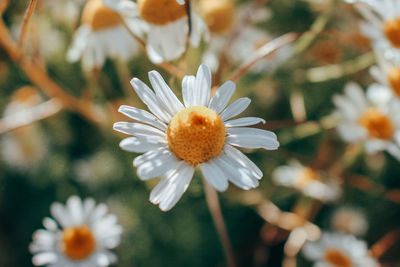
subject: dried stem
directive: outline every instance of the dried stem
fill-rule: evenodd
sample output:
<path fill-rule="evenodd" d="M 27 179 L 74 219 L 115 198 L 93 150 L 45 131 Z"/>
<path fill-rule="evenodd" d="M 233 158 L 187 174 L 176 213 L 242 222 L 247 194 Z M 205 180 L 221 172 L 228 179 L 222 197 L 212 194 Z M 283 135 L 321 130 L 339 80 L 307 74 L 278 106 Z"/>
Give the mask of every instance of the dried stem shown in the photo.
<path fill-rule="evenodd" d="M 90 121 L 99 125 L 103 125 L 103 121 L 99 114 L 95 112 L 94 106 L 89 102 L 81 100 L 78 98 L 65 92 L 56 82 L 51 79 L 44 68 L 39 64 L 37 62 L 26 56 L 12 38 L 6 26 L 2 20 L 0 20 L 0 45 L 13 61 L 20 66 L 30 80 L 35 84 L 47 95 L 51 98 L 57 99 L 62 103 L 63 107 L 77 112 Z"/>
<path fill-rule="evenodd" d="M 202 180 L 204 181 L 206 200 L 212 217 L 223 247 L 228 267 L 235 267 L 236 265 L 233 252 L 232 251 L 232 247 L 227 233 L 226 228 L 222 214 L 217 193 L 213 187 L 204 179 Z"/>
<path fill-rule="evenodd" d="M 37 0 L 31 0 L 23 18 L 23 22 L 19 39 L 19 46 L 22 47 L 24 46 L 24 43 L 30 20 L 32 16 L 36 6 Z"/>
<path fill-rule="evenodd" d="M 382 238 L 375 243 L 370 249 L 371 252 L 374 257 L 379 258 L 383 256 L 400 238 L 400 229 L 397 229 L 387 234 Z"/>
<path fill-rule="evenodd" d="M 296 33 L 287 33 L 269 42 L 257 50 L 257 52 L 255 56 L 251 59 L 243 64 L 238 70 L 233 73 L 229 79 L 229 80 L 236 81 L 240 78 L 253 66 L 260 60 L 282 47 L 291 43 L 297 39 L 298 39 L 300 35 Z"/>

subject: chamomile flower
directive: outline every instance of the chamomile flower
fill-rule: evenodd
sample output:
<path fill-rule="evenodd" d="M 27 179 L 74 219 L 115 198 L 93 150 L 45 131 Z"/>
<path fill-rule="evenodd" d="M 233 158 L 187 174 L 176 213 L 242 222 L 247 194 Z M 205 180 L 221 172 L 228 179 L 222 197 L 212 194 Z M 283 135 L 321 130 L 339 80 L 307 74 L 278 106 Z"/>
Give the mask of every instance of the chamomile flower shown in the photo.
<path fill-rule="evenodd" d="M 367 154 L 385 150 L 400 161 L 400 120 L 398 116 L 400 109 L 399 101 L 381 102 L 386 100 L 385 96 L 372 99 L 367 97 L 361 87 L 353 83 L 349 83 L 345 88 L 345 95 L 338 95 L 334 96 L 334 102 L 337 107 L 337 112 L 341 121 L 337 128 L 340 135 L 344 140 L 350 143 L 364 143 Z M 367 92 L 367 96 L 373 96 L 374 94 Z"/>
<path fill-rule="evenodd" d="M 134 18 L 143 23 L 144 21 L 147 25 L 146 32 L 146 50 L 150 60 L 154 63 L 158 64 L 164 61 L 170 61 L 178 58 L 183 54 L 186 49 L 186 42 L 189 31 L 189 26 L 186 5 L 183 0 L 138 0 L 134 2 L 130 0 L 102 0 L 106 5 L 113 9 L 126 18 Z M 200 44 L 201 36 L 207 33 L 207 27 L 198 15 L 194 12 L 191 13 L 191 29 L 190 44 L 196 47 Z M 129 25 L 133 31 L 137 26 L 133 23 Z"/>
<path fill-rule="evenodd" d="M 336 231 L 344 233 L 352 234 L 357 236 L 365 234 L 368 228 L 368 223 L 367 219 L 365 215 L 362 211 L 355 208 L 349 207 L 341 207 L 336 210 L 333 214 L 331 221 L 332 226 Z"/>
<path fill-rule="evenodd" d="M 160 205 L 161 210 L 165 211 L 171 209 L 187 189 L 191 181 L 195 168 L 199 166 L 208 182 L 218 191 L 225 191 L 228 187 L 228 181 L 245 190 L 257 187 L 262 176 L 260 169 L 241 152 L 235 147 L 254 148 L 263 148 L 269 150 L 277 149 L 279 145 L 276 135 L 272 132 L 260 129 L 243 127 L 265 122 L 262 118 L 248 117 L 233 119 L 245 110 L 250 103 L 250 99 L 246 97 L 241 98 L 226 106 L 235 90 L 235 84 L 230 81 L 224 83 L 211 99 L 211 72 L 207 66 L 201 64 L 196 76 L 184 76 L 182 83 L 183 105 L 177 98 L 158 72 L 154 71 L 149 72 L 149 78 L 154 91 L 137 78 L 133 78 L 131 82 L 135 91 L 152 113 L 131 106 L 121 106 L 119 111 L 138 122 L 118 122 L 114 124 L 114 130 L 133 136 L 122 140 L 120 145 L 122 149 L 133 152 L 146 153 L 134 159 L 133 165 L 138 168 L 137 173 L 139 177 L 144 180 L 162 176 L 161 180 L 151 192 L 150 201 Z"/>
<path fill-rule="evenodd" d="M 385 57 L 386 58 L 400 63 L 400 3 L 398 0 L 346 0 L 346 2 L 353 3 L 359 11 L 366 21 L 360 24 L 363 33 L 373 40 L 376 49 L 384 53 Z"/>
<path fill-rule="evenodd" d="M 44 265 L 51 266 L 85 267 L 108 266 L 116 261 L 116 256 L 109 250 L 114 248 L 119 244 L 122 231 L 121 226 L 117 224 L 117 217 L 112 214 L 107 214 L 107 206 L 103 204 L 96 205 L 94 199 L 88 198 L 83 201 L 77 196 L 71 196 L 67 201 L 65 206 L 59 203 L 54 203 L 51 207 L 51 213 L 55 220 L 48 218 L 43 219 L 43 224 L 45 229 L 36 231 L 33 235 L 33 241 L 30 246 L 31 253 L 34 254 L 32 261 L 35 266 L 40 266 Z"/>
<path fill-rule="evenodd" d="M 290 165 L 280 166 L 274 171 L 272 176 L 275 183 L 283 186 L 292 187 L 300 191 L 305 195 L 322 201 L 333 201 L 337 199 L 341 194 L 341 190 L 338 184 L 335 180 L 331 179 L 326 179 L 322 173 L 309 167 L 306 167 L 296 161 L 292 161 Z"/>
<path fill-rule="evenodd" d="M 89 71 L 95 68 L 99 68 L 104 64 L 106 57 L 115 58 L 124 61 L 131 59 L 133 55 L 140 51 L 139 46 L 123 25 L 123 20 L 118 13 L 104 5 L 101 0 L 89 0 L 84 7 L 82 14 L 82 24 L 77 30 L 75 34 L 73 43 L 68 52 L 67 59 L 71 62 L 75 62 L 81 59 L 84 70 Z M 134 24 L 135 26 L 132 30 L 137 36 L 142 36 L 144 31 L 147 26 L 138 20 L 133 19 L 124 19 L 127 25 Z"/>
<path fill-rule="evenodd" d="M 364 241 L 356 239 L 354 236 L 342 234 L 324 232 L 319 241 L 315 242 L 307 242 L 302 251 L 306 258 L 315 262 L 313 266 L 318 267 L 375 267 L 379 266 L 375 259 L 372 258 L 368 251 L 367 245 Z"/>

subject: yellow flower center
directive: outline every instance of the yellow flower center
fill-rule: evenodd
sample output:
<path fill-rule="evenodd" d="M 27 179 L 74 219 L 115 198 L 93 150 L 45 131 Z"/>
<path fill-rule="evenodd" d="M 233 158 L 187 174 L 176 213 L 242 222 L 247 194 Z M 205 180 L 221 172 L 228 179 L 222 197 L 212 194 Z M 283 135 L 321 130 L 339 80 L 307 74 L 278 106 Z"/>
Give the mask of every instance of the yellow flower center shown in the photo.
<path fill-rule="evenodd" d="M 391 69 L 390 69 L 388 73 L 388 80 L 391 87 L 394 93 L 399 97 L 400 97 L 400 68 L 395 67 Z"/>
<path fill-rule="evenodd" d="M 366 128 L 368 131 L 370 136 L 380 139 L 384 139 L 386 140 L 391 139 L 394 133 L 394 127 L 389 117 L 383 114 L 374 108 L 370 108 L 361 116 L 359 120 L 359 124 Z"/>
<path fill-rule="evenodd" d="M 308 185 L 311 181 L 320 181 L 322 180 L 320 174 L 308 167 L 305 167 L 298 171 L 295 186 L 296 188 L 300 188 L 301 189 Z"/>
<path fill-rule="evenodd" d="M 62 242 L 62 249 L 65 254 L 71 259 L 76 261 L 83 260 L 89 257 L 95 249 L 96 245 L 96 241 L 91 231 L 87 226 L 83 225 L 83 226 L 67 228 L 63 231 Z"/>
<path fill-rule="evenodd" d="M 224 33 L 231 29 L 234 21 L 234 6 L 231 0 L 203 0 L 201 3 L 201 7 L 203 16 L 211 32 L 215 33 L 220 34 Z"/>
<path fill-rule="evenodd" d="M 195 166 L 200 163 L 205 162 L 219 155 L 224 146 L 226 133 L 224 124 L 221 118 L 215 111 L 203 106 L 192 106 L 179 112 L 172 118 L 167 130 L 167 140 L 170 148 L 177 157 L 185 161 L 191 165 Z"/>
<path fill-rule="evenodd" d="M 139 10 L 140 15 L 142 19 L 146 21 L 154 24 L 163 25 L 168 23 L 173 22 L 187 15 L 186 5 L 180 5 L 174 0 L 137 0 L 137 3 Z"/>
<path fill-rule="evenodd" d="M 385 34 L 387 38 L 394 47 L 400 48 L 400 18 L 397 18 L 392 20 L 384 22 L 384 27 L 383 29 Z"/>
<path fill-rule="evenodd" d="M 85 6 L 83 10 L 82 17 L 82 24 L 86 24 L 90 25 L 93 31 L 103 30 L 107 28 L 116 26 L 121 24 L 121 19 L 117 12 L 107 7 L 103 4 L 101 0 L 89 0 Z"/>
<path fill-rule="evenodd" d="M 335 249 L 329 249 L 325 251 L 324 258 L 327 262 L 336 267 L 351 267 L 354 265 L 353 264 L 350 258 L 344 253 L 339 250 Z"/>

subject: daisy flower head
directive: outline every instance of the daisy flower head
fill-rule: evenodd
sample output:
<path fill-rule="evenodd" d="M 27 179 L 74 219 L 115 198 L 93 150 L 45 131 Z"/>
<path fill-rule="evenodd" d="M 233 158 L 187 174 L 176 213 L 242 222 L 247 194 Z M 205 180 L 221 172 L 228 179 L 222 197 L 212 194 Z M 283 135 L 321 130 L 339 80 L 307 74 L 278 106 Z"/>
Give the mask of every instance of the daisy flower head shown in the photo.
<path fill-rule="evenodd" d="M 71 62 L 82 60 L 82 66 L 85 71 L 89 71 L 95 68 L 101 68 L 107 57 L 118 59 L 124 61 L 128 60 L 139 51 L 139 44 L 130 35 L 122 23 L 136 25 L 132 32 L 141 37 L 146 26 L 135 19 L 122 19 L 118 13 L 104 5 L 101 0 L 88 0 L 82 12 L 81 26 L 76 31 L 73 42 L 67 54 L 67 59 Z"/>
<path fill-rule="evenodd" d="M 303 253 L 307 259 L 315 262 L 313 266 L 318 267 L 378 267 L 379 265 L 375 259 L 369 254 L 367 246 L 365 242 L 357 239 L 352 235 L 324 232 L 321 237 L 317 242 L 310 242 L 306 243 L 302 250 Z"/>
<path fill-rule="evenodd" d="M 400 2 L 397 0 L 346 0 L 346 2 L 354 4 L 365 20 L 360 26 L 363 33 L 370 38 L 375 44 L 375 48 L 383 52 L 386 58 L 400 63 Z"/>
<path fill-rule="evenodd" d="M 275 183 L 283 186 L 292 187 L 300 191 L 305 195 L 318 200 L 323 201 L 332 201 L 336 200 L 340 197 L 341 193 L 341 189 L 336 181 L 332 179 L 327 179 L 324 174 L 320 172 L 309 167 L 304 166 L 297 161 L 292 160 L 289 165 L 280 166 L 273 172 L 272 176 Z"/>
<path fill-rule="evenodd" d="M 276 135 L 272 132 L 260 129 L 243 127 L 265 122 L 262 118 L 248 117 L 233 119 L 245 110 L 251 102 L 247 97 L 240 98 L 228 105 L 229 101 L 235 90 L 235 84 L 230 81 L 224 83 L 211 99 L 211 71 L 206 65 L 200 65 L 196 76 L 188 75 L 183 78 L 182 85 L 183 105 L 177 98 L 158 72 L 154 71 L 149 72 L 149 78 L 154 91 L 137 78 L 133 78 L 131 82 L 135 91 L 151 112 L 127 106 L 121 106 L 119 111 L 138 122 L 118 122 L 114 124 L 114 129 L 125 134 L 134 136 L 124 139 L 120 144 L 121 148 L 128 151 L 140 153 L 146 152 L 133 161 L 134 166 L 138 168 L 137 173 L 139 177 L 144 180 L 162 176 L 161 180 L 151 192 L 150 199 L 152 203 L 160 205 L 161 210 L 165 211 L 171 209 L 177 202 L 189 186 L 196 166 L 200 167 L 207 181 L 218 191 L 225 191 L 228 187 L 228 181 L 245 190 L 257 187 L 262 176 L 260 169 L 241 152 L 235 147 L 252 148 L 263 148 L 269 150 L 277 149 L 279 145 Z"/>
<path fill-rule="evenodd" d="M 59 203 L 52 204 L 51 209 L 51 213 L 55 220 L 46 217 L 43 221 L 44 229 L 38 230 L 33 234 L 33 241 L 30 246 L 31 253 L 34 254 L 32 261 L 35 266 L 57 266 L 80 267 L 87 267 L 108 266 L 116 261 L 116 256 L 109 250 L 115 248 L 119 243 L 122 230 L 121 226 L 117 224 L 117 217 L 112 214 L 107 214 L 107 206 L 103 204 L 96 205 L 94 199 L 88 198 L 83 201 L 78 196 L 71 196 L 67 201 L 66 205 Z"/>
<path fill-rule="evenodd" d="M 398 101 L 391 101 L 387 102 L 387 97 L 375 97 L 375 92 L 373 87 L 368 88 L 366 95 L 361 87 L 354 83 L 349 83 L 345 88 L 345 95 L 336 95 L 333 100 L 337 108 L 337 114 L 340 120 L 340 123 L 337 128 L 339 134 L 346 142 L 353 143 L 363 143 L 367 153 L 373 154 L 379 151 L 386 151 L 400 161 L 400 120 L 398 116 L 400 109 L 400 105 Z"/>
<path fill-rule="evenodd" d="M 186 51 L 186 42 L 189 31 L 188 14 L 187 4 L 182 0 L 138 0 L 134 2 L 130 0 L 103 0 L 104 4 L 113 9 L 125 18 L 135 18 L 138 22 L 147 24 L 145 33 L 146 37 L 146 51 L 151 61 L 156 64 L 166 61 L 170 61 L 178 58 Z M 195 47 L 199 46 L 202 35 L 207 35 L 207 28 L 203 21 L 193 10 L 191 13 L 191 29 L 190 44 Z M 134 22 L 128 25 L 133 31 L 137 26 Z"/>
<path fill-rule="evenodd" d="M 349 207 L 341 207 L 336 209 L 332 216 L 331 221 L 332 226 L 335 230 L 343 233 L 347 233 L 352 234 L 358 236 L 365 234 L 368 228 L 368 223 L 367 219 L 365 215 L 362 211 L 355 208 Z"/>

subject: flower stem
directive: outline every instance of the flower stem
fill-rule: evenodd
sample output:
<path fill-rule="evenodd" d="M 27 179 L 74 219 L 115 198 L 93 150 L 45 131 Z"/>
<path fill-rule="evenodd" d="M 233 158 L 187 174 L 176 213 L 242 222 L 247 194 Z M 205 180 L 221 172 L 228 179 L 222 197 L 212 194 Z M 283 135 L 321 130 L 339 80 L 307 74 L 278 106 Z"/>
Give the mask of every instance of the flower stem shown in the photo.
<path fill-rule="evenodd" d="M 204 179 L 204 181 L 206 200 L 216 228 L 223 247 L 228 267 L 236 267 L 236 265 L 232 248 L 226 229 L 225 223 L 223 218 L 219 201 L 217 193 L 213 187 Z"/>

